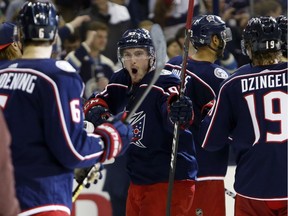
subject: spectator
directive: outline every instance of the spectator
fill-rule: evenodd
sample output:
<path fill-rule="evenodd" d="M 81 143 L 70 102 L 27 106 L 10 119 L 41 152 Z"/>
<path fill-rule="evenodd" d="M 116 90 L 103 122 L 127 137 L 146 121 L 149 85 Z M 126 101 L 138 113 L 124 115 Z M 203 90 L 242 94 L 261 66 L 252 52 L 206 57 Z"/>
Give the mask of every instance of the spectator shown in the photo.
<path fill-rule="evenodd" d="M 66 58 L 74 67 L 78 69 L 83 80 L 86 86 L 84 96 L 87 100 L 91 94 L 95 91 L 102 91 L 107 84 L 110 78 L 114 72 L 115 66 L 113 62 L 108 58 L 102 54 L 105 49 L 107 42 L 108 33 L 108 29 L 107 25 L 101 22 L 97 21 L 91 21 L 87 26 L 87 36 L 85 41 L 81 44 L 80 48 L 72 52 L 70 52 Z"/>
<path fill-rule="evenodd" d="M 156 0 L 153 11 L 149 16 L 149 18 L 153 20 L 154 23 L 158 23 L 163 29 L 165 37 L 167 40 L 174 36 L 175 35 L 179 28 L 185 26 L 187 15 L 188 5 L 189 1 L 187 0 L 178 1 L 166 0 Z M 198 15 L 198 7 L 199 3 L 198 0 L 194 1 L 194 16 Z"/>
<path fill-rule="evenodd" d="M 81 44 L 81 40 L 80 33 L 77 31 L 75 31 L 73 35 L 72 33 L 71 35 L 66 37 L 62 42 L 61 56 L 59 57 L 64 60 L 68 53 L 72 52 L 79 48 Z"/>
<path fill-rule="evenodd" d="M 131 18 L 129 14 L 128 10 L 125 6 L 114 3 L 107 0 L 90 0 L 90 7 L 81 11 L 80 10 L 80 15 L 86 14 L 90 16 L 91 20 L 104 22 L 108 27 L 110 31 L 108 37 L 109 44 L 108 42 L 106 50 L 102 53 L 114 62 L 114 65 L 118 61 L 117 57 L 117 53 L 115 53 L 115 47 L 117 47 L 117 42 L 125 30 L 127 30 L 131 25 Z"/>
<path fill-rule="evenodd" d="M 170 59 L 176 56 L 181 55 L 181 47 L 178 42 L 175 38 L 172 38 L 168 40 L 167 43 L 167 55 L 169 59 Z"/>
<path fill-rule="evenodd" d="M 258 0 L 254 5 L 254 16 L 271 16 L 275 18 L 281 15 L 283 11 L 282 12 L 282 7 L 280 3 L 278 1 L 274 0 Z"/>
<path fill-rule="evenodd" d="M 0 23 L 4 22 L 5 20 L 5 16 L 7 8 L 9 4 L 9 0 L 0 0 Z"/>
<path fill-rule="evenodd" d="M 131 20 L 132 24 L 133 25 L 131 26 L 135 28 L 140 26 L 139 25 L 142 21 L 150 19 L 148 18 L 149 12 L 149 2 L 150 4 L 151 0 L 145 0 L 147 1 L 139 0 L 130 0 L 127 6 L 130 16 L 134 18 L 132 19 Z"/>
<path fill-rule="evenodd" d="M 181 27 L 176 33 L 175 38 L 179 44 L 181 48 L 181 53 L 184 53 L 184 49 L 185 37 L 186 31 L 185 27 Z M 192 45 L 190 41 L 189 40 L 189 45 L 188 56 L 192 56 L 195 51 L 196 51 L 194 47 Z"/>

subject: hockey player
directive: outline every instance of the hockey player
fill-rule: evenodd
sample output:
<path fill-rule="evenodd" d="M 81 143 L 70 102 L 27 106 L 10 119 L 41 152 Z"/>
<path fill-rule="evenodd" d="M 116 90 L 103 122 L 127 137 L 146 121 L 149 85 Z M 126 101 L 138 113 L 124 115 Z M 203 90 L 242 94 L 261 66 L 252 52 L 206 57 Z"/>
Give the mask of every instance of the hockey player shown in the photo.
<path fill-rule="evenodd" d="M 224 79 L 228 78 L 228 73 L 221 67 L 213 62 L 222 57 L 225 49 L 226 43 L 232 39 L 230 29 L 226 27 L 225 23 L 220 17 L 213 15 L 204 15 L 196 18 L 192 23 L 191 30 L 190 40 L 196 51 L 193 55 L 188 57 L 186 72 L 186 95 L 193 101 L 193 108 L 195 115 L 193 124 L 190 128 L 193 134 L 196 148 L 196 157 L 199 167 L 195 189 L 195 194 L 191 210 L 189 215 L 194 215 L 225 216 L 225 203 L 224 178 L 226 174 L 228 161 L 229 146 L 225 145 L 222 149 L 216 152 L 208 152 L 201 148 L 201 143 L 198 138 L 200 122 L 210 108 L 215 97 L 218 93 L 220 84 Z M 176 56 L 166 63 L 165 69 L 179 75 L 181 71 L 182 56 Z"/>
<path fill-rule="evenodd" d="M 275 19 L 271 17 L 260 17 L 258 18 L 251 18 L 243 32 L 243 39 L 242 48 L 251 60 L 252 67 L 242 67 L 236 71 L 234 75 L 224 81 L 221 85 L 217 101 L 212 110 L 202 122 L 200 130 L 204 148 L 211 151 L 216 151 L 222 148 L 227 142 L 229 136 L 232 136 L 232 145 L 236 155 L 236 161 L 237 165 L 236 170 L 234 188 L 237 193 L 235 203 L 235 216 L 251 215 L 272 216 L 287 215 L 287 163 L 288 117 L 287 107 L 288 103 L 287 88 L 288 84 L 287 71 L 287 62 L 281 63 L 281 31 Z"/>
<path fill-rule="evenodd" d="M 6 22 L 5 22 L 0 25 L 0 60 L 11 60 L 19 58 L 21 58 L 22 54 L 22 45 L 20 41 L 19 40 L 19 34 L 17 26 L 12 23 Z"/>
<path fill-rule="evenodd" d="M 0 71 L 0 87 L 1 103 L 12 138 L 12 143 L 11 147 L 15 171 L 16 189 L 17 197 L 20 203 L 21 211 L 20 216 L 32 215 L 59 216 L 70 215 L 72 204 L 72 196 L 73 170 L 77 167 L 88 167 L 123 153 L 128 146 L 132 137 L 132 127 L 128 124 L 124 124 L 120 121 L 108 122 L 95 128 L 94 133 L 87 134 L 84 128 L 81 97 L 83 92 L 83 82 L 72 66 L 67 61 L 57 61 L 51 58 L 52 45 L 57 35 L 58 23 L 58 17 L 54 5 L 50 3 L 26 2 L 19 14 L 19 23 L 23 44 L 23 55 L 21 59 L 10 61 L 2 65 Z"/>
<path fill-rule="evenodd" d="M 3 186 L 0 189 L 0 215 L 7 216 L 15 216 L 19 213 L 19 209 L 20 210 L 18 201 L 16 197 L 15 189 L 14 184 L 15 183 L 13 171 L 13 167 L 11 157 L 10 145 L 11 141 L 11 137 L 8 129 L 1 109 L 0 110 L 0 138 L 1 136 L 0 143 L 0 166 L 1 178 L 1 182 Z"/>
<path fill-rule="evenodd" d="M 287 61 L 287 52 L 288 48 L 287 41 L 287 26 L 288 22 L 287 17 L 283 16 L 285 15 L 281 15 L 276 18 L 276 19 L 278 23 L 279 27 L 280 28 L 282 32 L 281 41 L 281 47 L 283 56 L 283 60 L 286 61 Z"/>
<path fill-rule="evenodd" d="M 169 116 L 175 121 L 179 121 L 180 125 L 184 128 L 188 122 L 192 119 L 192 105 L 190 100 L 186 96 L 180 100 L 175 100 L 178 93 L 179 78 L 171 73 L 163 71 L 158 80 L 144 101 L 131 119 L 131 123 L 134 130 L 134 135 L 127 156 L 127 169 L 131 181 L 128 192 L 128 196 L 126 206 L 126 216 L 146 215 L 153 216 L 165 215 L 169 172 L 173 134 L 173 123 Z M 86 118 L 96 124 L 102 115 L 102 110 L 108 109 L 113 114 L 126 109 L 128 112 L 136 101 L 143 93 L 155 72 L 155 62 L 156 60 L 154 47 L 149 32 L 141 28 L 127 30 L 118 43 L 118 57 L 124 67 L 112 76 L 110 82 L 104 91 L 90 99 L 85 110 Z M 187 215 L 192 203 L 194 192 L 194 182 L 197 171 L 197 164 L 194 156 L 195 152 L 192 133 L 185 129 L 181 129 L 177 158 L 177 164 L 171 209 L 172 211 L 171 215 Z"/>

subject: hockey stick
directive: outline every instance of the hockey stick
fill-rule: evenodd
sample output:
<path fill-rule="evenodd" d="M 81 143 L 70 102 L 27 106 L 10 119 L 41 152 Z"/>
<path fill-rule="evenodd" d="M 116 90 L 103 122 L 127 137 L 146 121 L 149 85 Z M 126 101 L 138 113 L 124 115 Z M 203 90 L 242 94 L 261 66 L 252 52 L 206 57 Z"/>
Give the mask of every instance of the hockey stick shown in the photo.
<path fill-rule="evenodd" d="M 128 113 L 126 117 L 123 121 L 124 123 L 128 123 L 142 103 L 148 94 L 159 77 L 161 72 L 164 67 L 166 59 L 167 52 L 166 51 L 166 40 L 164 36 L 163 32 L 161 28 L 158 24 L 153 24 L 150 33 L 154 47 L 155 47 L 156 57 L 156 66 L 154 74 L 150 82 L 144 92 L 139 99 Z M 73 192 L 72 197 L 72 202 L 75 202 L 80 193 L 84 187 L 89 181 L 89 177 L 92 172 L 99 172 L 99 170 L 95 170 L 94 167 L 96 166 L 91 166 L 88 170 L 86 175 L 85 176 L 76 187 Z M 109 162 L 104 161 L 103 165 L 108 164 L 115 162 L 113 160 L 109 160 Z"/>
<path fill-rule="evenodd" d="M 179 122 L 174 123 L 174 130 L 172 146 L 171 158 L 169 176 L 168 187 L 168 191 L 166 207 L 166 216 L 170 216 L 170 214 L 172 195 L 176 165 L 178 147 L 179 131 Z M 184 48 L 183 59 L 182 63 L 180 80 L 181 80 L 180 84 L 180 88 L 179 97 L 183 97 L 184 95 L 184 89 L 185 77 L 189 47 L 189 31 L 191 27 L 193 14 L 194 6 L 194 0 L 189 0 L 189 2 L 187 16 L 185 28 L 185 35 Z"/>
<path fill-rule="evenodd" d="M 98 163 L 93 166 L 92 166 L 88 169 L 87 174 L 85 172 L 85 178 L 82 179 L 78 185 L 77 185 L 72 194 L 72 202 L 75 202 L 78 197 L 80 193 L 86 185 L 90 184 L 91 180 L 91 176 L 94 171 L 95 175 L 93 178 L 93 181 L 98 180 L 99 180 L 101 175 L 100 173 L 101 167 L 101 163 Z M 113 161 L 106 161 L 102 164 L 105 165 L 115 162 Z"/>

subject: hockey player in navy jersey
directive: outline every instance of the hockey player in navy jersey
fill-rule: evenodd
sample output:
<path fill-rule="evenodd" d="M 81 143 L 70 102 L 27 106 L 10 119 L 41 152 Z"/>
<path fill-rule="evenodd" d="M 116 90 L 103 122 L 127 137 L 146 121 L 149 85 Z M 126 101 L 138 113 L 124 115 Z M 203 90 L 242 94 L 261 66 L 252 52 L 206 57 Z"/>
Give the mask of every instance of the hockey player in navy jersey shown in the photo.
<path fill-rule="evenodd" d="M 169 172 L 173 134 L 173 124 L 171 118 L 175 121 L 179 121 L 183 128 L 180 134 L 177 158 L 177 163 L 171 208 L 172 212 L 171 215 L 187 215 L 192 203 L 194 192 L 194 182 L 197 171 L 197 164 L 195 158 L 195 149 L 191 132 L 183 127 L 192 119 L 192 102 L 186 97 L 177 101 L 174 97 L 178 95 L 179 78 L 168 71 L 163 71 L 158 80 L 144 101 L 131 119 L 134 135 L 127 153 L 127 168 L 130 179 L 130 183 L 126 207 L 126 216 L 146 215 L 153 216 L 165 215 Z M 105 90 L 89 100 L 88 104 L 85 110 L 86 118 L 97 124 L 101 116 L 99 111 L 107 109 L 113 114 L 125 110 L 129 111 L 133 105 L 143 93 L 155 72 L 155 52 L 151 37 L 148 31 L 143 29 L 132 29 L 126 31 L 118 43 L 118 56 L 124 68 L 114 74 Z"/>
<path fill-rule="evenodd" d="M 282 216 L 287 215 L 287 151 L 288 129 L 288 101 L 287 88 L 288 84 L 287 69 L 287 62 L 281 62 L 282 53 L 281 50 L 281 31 L 275 19 L 271 17 L 260 17 L 258 18 L 251 18 L 243 32 L 243 38 L 242 49 L 248 55 L 251 60 L 251 67 L 242 67 L 222 83 L 217 100 L 211 111 L 203 121 L 200 130 L 204 148 L 211 151 L 219 150 L 224 146 L 230 135 L 232 138 L 232 146 L 236 154 L 236 161 L 237 165 L 236 170 L 234 188 L 237 193 L 235 203 L 235 216 L 255 215 L 268 216 Z"/>
<path fill-rule="evenodd" d="M 3 22 L 0 26 L 0 60 L 11 60 L 19 58 L 21 58 L 22 54 L 22 45 L 20 41 L 19 40 L 19 32 L 17 27 L 15 24 L 7 22 Z M 3 62 L 0 63 L 1 65 Z"/>
<path fill-rule="evenodd" d="M 17 197 L 19 201 L 21 210 L 20 216 L 36 215 L 55 216 L 65 216 L 70 215 L 72 204 L 72 186 L 74 174 L 73 170 L 77 167 L 88 167 L 116 156 L 124 152 L 132 137 L 132 127 L 128 124 L 124 124 L 120 121 L 108 122 L 95 128 L 94 133 L 88 134 L 84 129 L 81 97 L 83 92 L 83 82 L 75 70 L 68 62 L 51 59 L 52 45 L 57 34 L 58 24 L 58 17 L 54 5 L 50 3 L 26 2 L 20 12 L 19 17 L 19 24 L 21 31 L 23 46 L 23 55 L 21 59 L 10 61 L 2 65 L 0 71 L 0 104 L 3 110 L 12 138 L 12 155 L 15 174 Z"/>
<path fill-rule="evenodd" d="M 282 61 L 287 61 L 288 42 L 287 41 L 287 33 L 288 29 L 287 28 L 288 20 L 286 16 L 282 15 L 281 15 L 277 17 L 276 20 L 282 32 L 281 41 L 281 46 L 283 57 Z"/>
<path fill-rule="evenodd" d="M 13 168 L 11 156 L 10 143 L 11 145 L 11 136 L 9 131 L 1 109 L 0 110 L 0 138 L 1 136 L 0 143 L 0 163 L 1 181 L 3 185 L 4 186 L 0 188 L 0 215 L 7 216 L 15 216 L 19 213 L 20 209 L 18 201 L 16 197 L 15 188 L 14 184 L 15 184 Z"/>
<path fill-rule="evenodd" d="M 232 39 L 230 29 L 226 27 L 225 23 L 220 17 L 213 15 L 205 15 L 195 18 L 191 26 L 191 31 L 190 40 L 196 51 L 193 55 L 188 57 L 186 72 L 186 77 L 185 94 L 193 101 L 193 108 L 195 115 L 193 124 L 190 128 L 193 134 L 196 148 L 196 157 L 199 168 L 197 178 L 195 194 L 191 210 L 189 215 L 194 215 L 225 216 L 225 203 L 224 178 L 226 174 L 228 161 L 229 146 L 225 145 L 222 149 L 216 152 L 208 152 L 201 148 L 201 143 L 198 138 L 200 122 L 210 108 L 215 97 L 218 93 L 220 84 L 224 79 L 228 78 L 228 73 L 221 67 L 213 62 L 222 57 L 227 42 Z M 177 56 L 168 61 L 164 68 L 178 75 L 181 73 L 182 56 Z"/>

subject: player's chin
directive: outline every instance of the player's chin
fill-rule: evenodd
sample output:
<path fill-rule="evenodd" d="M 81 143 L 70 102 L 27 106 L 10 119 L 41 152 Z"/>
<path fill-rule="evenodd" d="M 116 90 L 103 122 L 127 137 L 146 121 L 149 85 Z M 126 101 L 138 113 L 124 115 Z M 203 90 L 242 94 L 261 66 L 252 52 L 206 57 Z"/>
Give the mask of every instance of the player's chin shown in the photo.
<path fill-rule="evenodd" d="M 139 83 L 141 80 L 141 78 L 136 75 L 137 76 L 132 76 L 132 78 L 131 79 L 133 84 Z"/>

